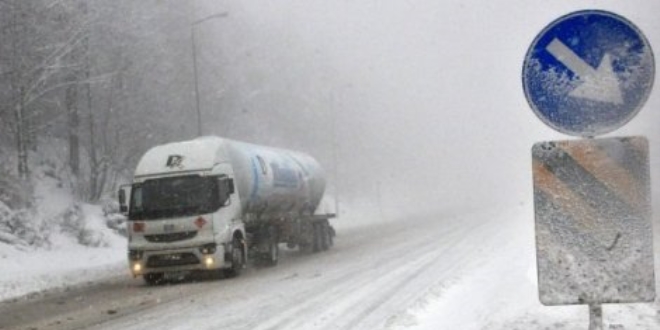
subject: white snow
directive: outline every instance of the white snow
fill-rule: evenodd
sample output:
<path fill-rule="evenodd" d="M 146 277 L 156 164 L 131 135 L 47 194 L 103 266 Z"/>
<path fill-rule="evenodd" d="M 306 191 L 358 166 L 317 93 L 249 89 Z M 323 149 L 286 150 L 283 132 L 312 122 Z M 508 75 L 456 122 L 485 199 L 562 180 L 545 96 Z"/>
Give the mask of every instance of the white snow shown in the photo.
<path fill-rule="evenodd" d="M 144 312 L 139 320 L 125 320 L 108 327 L 117 329 L 158 327 L 164 324 L 173 329 L 212 329 L 225 317 L 241 325 L 250 324 L 264 328 L 284 323 L 302 325 L 301 329 L 330 328 L 335 323 L 351 326 L 342 314 L 358 318 L 352 311 L 371 304 L 386 328 L 415 330 L 587 329 L 588 313 L 585 306 L 546 307 L 540 304 L 537 294 L 531 180 L 531 147 L 534 142 L 561 137 L 541 124 L 525 102 L 520 83 L 520 70 L 526 46 L 545 24 L 567 12 L 594 6 L 593 1 L 509 1 L 505 2 L 447 1 L 420 13 L 413 2 L 387 4 L 388 11 L 379 11 L 379 5 L 352 2 L 345 13 L 329 2 L 298 2 L 299 10 L 289 13 L 282 7 L 265 6 L 290 16 L 260 10 L 263 4 L 246 5 L 260 21 L 254 32 L 271 31 L 274 35 L 283 32 L 270 26 L 294 26 L 301 39 L 292 38 L 283 48 L 290 48 L 302 40 L 310 42 L 316 53 L 331 52 L 343 70 L 356 72 L 356 85 L 365 86 L 361 96 L 380 111 L 372 127 L 361 132 L 367 135 L 376 129 L 396 138 L 398 133 L 414 131 L 414 142 L 396 145 L 385 136 L 382 143 L 407 162 L 392 163 L 397 187 L 383 191 L 383 202 L 341 200 L 340 218 L 335 221 L 340 236 L 344 230 L 369 232 L 378 228 L 384 218 L 393 223 L 409 221 L 403 205 L 432 205 L 429 209 L 453 208 L 449 214 L 436 213 L 460 223 L 488 222 L 487 228 L 451 231 L 437 240 L 453 242 L 444 247 L 458 259 L 444 268 L 430 267 L 421 283 L 404 268 L 391 269 L 392 273 L 373 273 L 373 278 L 361 277 L 359 284 L 335 288 L 330 285 L 352 281 L 355 272 L 370 272 L 370 253 L 393 245 L 385 235 L 361 254 L 346 253 L 351 259 L 343 268 L 333 270 L 333 250 L 324 255 L 321 263 L 312 258 L 300 258 L 271 270 L 254 273 L 225 285 L 220 283 L 213 290 L 225 290 L 221 296 L 214 291 L 195 298 L 198 303 L 158 307 Z M 50 249 L 24 250 L 0 243 L 0 301 L 51 288 L 60 288 L 115 276 L 127 275 L 125 240 L 104 227 L 98 207 L 84 206 L 85 222 L 100 235 L 107 246 L 81 247 L 66 233 L 52 233 Z M 641 114 L 616 135 L 648 135 L 651 144 L 654 205 L 657 215 L 660 209 L 660 160 L 658 128 L 658 87 Z M 605 323 L 630 329 L 660 329 L 658 302 L 651 304 L 605 305 Z M 656 48 L 660 47 L 658 11 L 646 2 L 602 1 L 601 7 L 622 13 L 640 25 Z M 57 213 L 72 201 L 70 197 L 43 186 L 41 213 Z M 308 24 L 309 4 L 328 10 L 308 32 L 296 23 Z M 387 300 L 377 293 L 390 289 L 392 284 L 422 287 L 420 291 L 402 290 L 403 295 Z M 306 284 L 313 288 L 309 306 L 296 305 L 296 299 L 304 299 Z M 412 195 L 406 187 L 430 187 L 426 196 Z M 336 22 L 346 15 L 356 35 Z M 430 112 L 453 109 L 446 117 L 427 117 Z M 419 58 L 411 59 L 404 46 L 416 47 Z M 411 275 L 409 282 L 399 283 L 392 278 L 400 274 Z M 363 173 L 342 163 L 357 181 Z M 240 12 L 231 14 L 226 22 L 241 19 Z M 271 303 L 251 311 L 254 304 L 264 301 Z M 451 20 L 454 24 L 440 25 L 439 18 Z M 387 18 L 396 19 L 398 24 L 384 24 Z M 370 41 L 371 52 L 359 47 Z M 313 286 L 324 279 L 329 287 Z M 296 69 L 285 65 L 272 65 L 276 68 Z M 277 72 L 266 72 L 265 76 L 277 76 Z M 441 155 L 430 159 L 416 156 Z M 292 275 L 288 267 L 299 267 Z M 208 8 L 218 3 L 207 0 Z M 373 10 L 384 16 L 368 15 Z M 227 299 L 241 304 L 224 304 Z M 418 164 L 426 171 L 414 171 Z M 269 318 L 260 312 L 278 315 Z M 340 238 L 335 249 L 342 249 Z M 224 315 L 216 316 L 222 306 Z M 390 94 L 399 96 L 391 102 Z"/>
<path fill-rule="evenodd" d="M 22 251 L 6 244 L 0 243 L 0 260 L 2 271 L 0 271 L 0 301 L 9 299 L 29 294 L 35 294 L 45 290 L 62 289 L 72 286 L 96 281 L 112 276 L 124 274 L 128 276 L 128 272 L 125 265 L 126 252 L 123 244 L 114 243 L 108 247 L 91 248 L 67 243 L 67 237 L 60 237 L 56 240 L 63 245 L 69 245 L 45 251 Z"/>
<path fill-rule="evenodd" d="M 526 207 L 509 213 L 503 212 L 496 217 L 502 224 L 501 230 L 492 234 L 499 236 L 496 240 L 500 244 L 497 249 L 481 255 L 475 255 L 481 265 L 449 287 L 438 293 L 431 292 L 422 299 L 426 304 L 412 308 L 409 313 L 414 321 L 412 326 L 398 328 L 415 330 L 458 329 L 464 330 L 557 329 L 587 329 L 589 320 L 587 306 L 543 306 L 538 300 L 536 263 L 534 245 L 533 211 Z M 657 315 L 658 303 L 652 304 L 624 304 L 604 306 L 604 324 L 616 326 L 623 326 L 627 329 L 657 329 L 660 325 Z"/>
<path fill-rule="evenodd" d="M 35 198 L 37 202 L 35 213 L 31 215 L 35 226 L 43 228 L 39 233 L 46 240 L 37 247 L 33 247 L 22 244 L 10 245 L 0 241 L 0 301 L 53 289 L 63 289 L 67 287 L 97 280 L 113 275 L 128 274 L 125 268 L 126 248 L 126 239 L 107 227 L 101 206 L 81 204 L 81 223 L 64 228 L 60 216 L 74 205 L 74 198 L 67 189 L 59 185 L 57 179 L 44 174 L 44 167 L 36 167 Z M 91 245 L 80 245 L 77 235 L 83 230 Z"/>

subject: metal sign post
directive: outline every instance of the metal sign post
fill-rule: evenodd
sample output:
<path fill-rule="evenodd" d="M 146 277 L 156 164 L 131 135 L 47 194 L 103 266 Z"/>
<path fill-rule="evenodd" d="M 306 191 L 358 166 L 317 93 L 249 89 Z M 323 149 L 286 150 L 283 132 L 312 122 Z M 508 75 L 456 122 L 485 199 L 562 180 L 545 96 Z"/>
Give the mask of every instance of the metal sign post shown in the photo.
<path fill-rule="evenodd" d="M 653 86 L 655 66 L 652 50 L 647 40 L 637 27 L 623 17 L 606 11 L 590 10 L 571 13 L 554 21 L 537 36 L 528 50 L 523 69 L 523 83 L 526 97 L 535 114 L 548 126 L 563 133 L 589 139 L 539 142 L 532 149 L 539 298 L 544 305 L 584 304 L 589 306 L 589 330 L 603 330 L 602 304 L 614 303 L 652 302 L 655 298 L 655 283 L 651 210 L 650 170 L 647 139 L 643 137 L 629 137 L 597 139 L 592 137 L 613 131 L 630 121 L 639 111 L 647 99 Z"/>
<path fill-rule="evenodd" d="M 589 305 L 589 306 L 590 315 L 589 330 L 602 330 L 604 329 L 603 325 L 602 314 L 602 307 L 599 303 L 594 305 Z"/>

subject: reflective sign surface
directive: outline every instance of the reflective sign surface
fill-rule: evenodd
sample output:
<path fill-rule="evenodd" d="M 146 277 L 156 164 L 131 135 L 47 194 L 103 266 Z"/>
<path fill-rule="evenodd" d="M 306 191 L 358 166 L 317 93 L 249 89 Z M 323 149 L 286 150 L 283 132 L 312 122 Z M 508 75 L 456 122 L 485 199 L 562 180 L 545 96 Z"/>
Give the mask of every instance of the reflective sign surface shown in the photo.
<path fill-rule="evenodd" d="M 533 148 L 533 165 L 539 295 L 541 302 L 548 305 L 643 302 L 653 301 L 655 296 L 653 253 L 653 234 L 651 218 L 648 142 L 642 137 L 548 142 L 537 143 Z"/>
<path fill-rule="evenodd" d="M 636 26 L 626 19 L 613 13 L 596 10 L 587 10 L 569 14 L 554 21 L 539 34 L 529 48 L 523 68 L 523 85 L 528 102 L 534 111 L 544 123 L 563 133 L 579 136 L 595 136 L 613 131 L 626 123 L 634 117 L 646 101 L 652 88 L 655 74 L 655 64 L 652 50 L 646 38 Z"/>

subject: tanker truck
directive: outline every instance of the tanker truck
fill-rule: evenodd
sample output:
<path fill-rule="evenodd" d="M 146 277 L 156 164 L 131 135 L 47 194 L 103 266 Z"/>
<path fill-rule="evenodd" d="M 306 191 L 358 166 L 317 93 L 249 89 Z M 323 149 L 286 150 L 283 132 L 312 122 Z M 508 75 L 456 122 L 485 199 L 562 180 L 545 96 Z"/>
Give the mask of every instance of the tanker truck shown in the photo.
<path fill-rule="evenodd" d="M 203 137 L 192 140 L 172 143 L 153 147 L 144 154 L 136 167 L 132 183 L 119 190 L 120 207 L 128 217 L 128 260 L 131 273 L 135 277 L 142 276 L 148 285 L 160 283 L 170 275 L 199 270 L 219 271 L 230 277 L 238 276 L 250 259 L 270 267 L 278 263 L 280 243 L 311 252 L 327 250 L 333 245 L 334 230 L 328 222 L 336 214 L 316 212 L 325 191 L 325 181 L 322 169 L 316 160 L 303 153 L 255 145 L 217 137 Z"/>

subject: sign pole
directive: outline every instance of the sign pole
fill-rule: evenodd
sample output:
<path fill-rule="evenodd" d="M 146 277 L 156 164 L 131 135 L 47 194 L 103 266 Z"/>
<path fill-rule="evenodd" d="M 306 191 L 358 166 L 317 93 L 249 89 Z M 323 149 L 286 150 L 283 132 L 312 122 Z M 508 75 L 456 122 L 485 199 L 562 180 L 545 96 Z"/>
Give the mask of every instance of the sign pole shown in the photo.
<path fill-rule="evenodd" d="M 590 304 L 589 307 L 589 311 L 590 315 L 589 320 L 590 320 L 589 325 L 589 330 L 602 330 L 604 329 L 603 324 L 603 318 L 602 305 L 598 304 Z"/>

